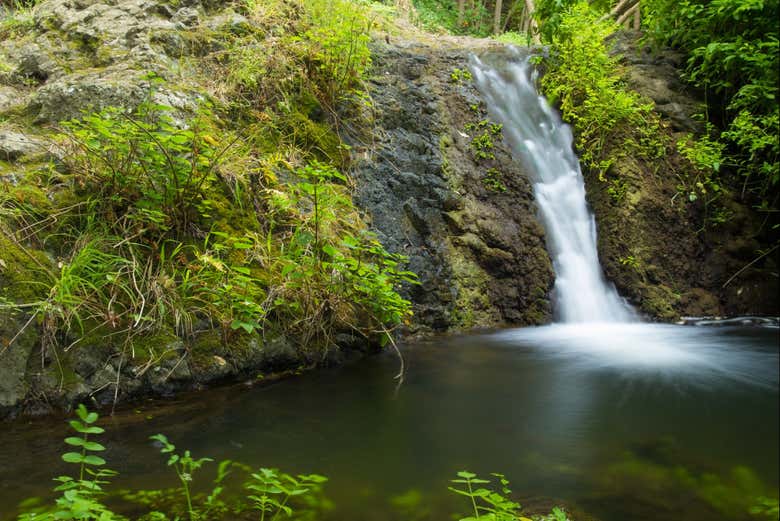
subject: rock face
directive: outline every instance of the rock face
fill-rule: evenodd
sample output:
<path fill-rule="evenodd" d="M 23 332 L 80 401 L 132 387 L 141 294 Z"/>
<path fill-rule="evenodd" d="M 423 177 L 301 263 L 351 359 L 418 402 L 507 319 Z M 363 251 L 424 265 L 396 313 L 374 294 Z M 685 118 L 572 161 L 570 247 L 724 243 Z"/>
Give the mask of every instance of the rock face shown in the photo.
<path fill-rule="evenodd" d="M 766 315 L 777 316 L 780 312 L 778 298 L 778 254 L 758 259 L 761 250 L 769 250 L 771 226 L 745 202 L 739 202 L 738 188 L 731 193 L 727 187 L 713 205 L 689 204 L 677 191 L 678 177 L 686 166 L 673 144 L 690 132 L 699 131 L 699 124 L 691 117 L 702 102 L 679 81 L 679 59 L 673 51 L 656 54 L 638 45 L 636 35 L 622 33 L 615 41 L 616 49 L 624 55 L 629 86 L 653 101 L 667 134 L 666 156 L 652 162 L 628 156 L 615 165 L 615 177 L 623 181 L 624 194 L 616 199 L 614 187 L 598 180 L 596 175 L 586 175 L 588 200 L 596 215 L 601 263 L 607 276 L 639 310 L 651 319 L 676 320 L 683 316 Z"/>
<path fill-rule="evenodd" d="M 550 320 L 551 311 L 548 293 L 554 279 L 544 243 L 544 231 L 536 219 L 531 187 L 520 165 L 513 161 L 497 130 L 492 134 L 486 130 L 490 124 L 475 88 L 459 71 L 465 71 L 469 52 L 462 50 L 442 50 L 411 44 L 375 47 L 375 68 L 370 91 L 374 106 L 374 124 L 368 140 L 354 139 L 356 192 L 354 201 L 370 214 L 372 225 L 387 248 L 410 257 L 410 269 L 419 275 L 420 285 L 407 288 L 407 294 L 414 304 L 416 326 L 424 330 L 436 331 L 515 324 L 539 324 Z M 490 137 L 493 158 L 477 159 L 474 140 L 485 133 Z"/>
<path fill-rule="evenodd" d="M 86 111 L 97 111 L 110 106 L 133 108 L 148 98 L 183 110 L 192 109 L 194 95 L 181 90 L 172 96 L 169 87 L 160 87 L 153 78 L 173 79 L 178 69 L 178 59 L 189 52 L 180 33 L 207 18 L 208 6 L 197 1 L 181 2 L 176 10 L 166 3 L 150 0 L 116 0 L 105 2 L 94 2 L 87 0 L 51 0 L 38 4 L 27 23 L 31 26 L 27 34 L 0 43 L 0 54 L 5 65 L 11 71 L 5 73 L 7 86 L 0 90 L 0 113 L 8 109 L 22 109 L 39 123 L 54 123 L 79 117 Z M 33 92 L 21 106 L 12 103 L 14 94 L 9 88 L 28 88 L 33 85 Z M 224 23 L 234 23 L 231 18 Z"/>

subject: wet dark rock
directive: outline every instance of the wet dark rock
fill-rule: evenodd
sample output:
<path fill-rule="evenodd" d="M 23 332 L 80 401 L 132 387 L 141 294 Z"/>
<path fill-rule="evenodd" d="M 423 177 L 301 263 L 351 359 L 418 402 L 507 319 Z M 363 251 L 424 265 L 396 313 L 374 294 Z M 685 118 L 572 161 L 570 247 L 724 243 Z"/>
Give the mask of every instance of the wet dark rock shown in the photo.
<path fill-rule="evenodd" d="M 371 215 L 372 226 L 388 249 L 409 256 L 409 269 L 419 274 L 421 284 L 403 289 L 415 306 L 414 331 L 430 331 L 511 324 L 538 324 L 550 319 L 549 289 L 552 283 L 552 270 L 544 245 L 544 234 L 536 219 L 531 188 L 519 164 L 515 163 L 500 138 L 496 138 L 495 160 L 477 161 L 470 150 L 471 137 L 464 133 L 465 126 L 488 116 L 475 113 L 469 106 L 481 102 L 475 89 L 469 84 L 454 84 L 449 76 L 454 68 L 466 69 L 468 52 L 429 48 L 401 42 L 400 46 L 375 46 L 375 69 L 371 92 L 375 110 L 373 127 L 365 130 L 375 137 L 367 155 L 360 151 L 354 175 L 358 184 L 354 201 Z M 501 172 L 507 192 L 491 192 L 484 184 L 485 171 L 491 167 Z M 352 136 L 356 144 L 362 142 L 359 136 Z"/>
<path fill-rule="evenodd" d="M 29 385 L 25 378 L 26 368 L 37 340 L 34 328 L 21 329 L 27 321 L 25 317 L 15 316 L 6 311 L 0 311 L 0 418 L 9 413 L 25 398 L 29 389 Z M 13 345 L 9 342 L 15 338 Z"/>

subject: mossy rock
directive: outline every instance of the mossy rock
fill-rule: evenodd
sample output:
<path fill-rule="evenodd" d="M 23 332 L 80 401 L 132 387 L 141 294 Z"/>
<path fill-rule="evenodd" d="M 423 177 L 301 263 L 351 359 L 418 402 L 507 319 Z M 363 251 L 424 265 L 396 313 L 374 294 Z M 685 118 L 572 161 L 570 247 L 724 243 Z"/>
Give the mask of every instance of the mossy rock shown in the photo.
<path fill-rule="evenodd" d="M 50 285 L 49 270 L 53 268 L 52 263 L 46 253 L 40 250 L 24 246 L 9 238 L 6 231 L 0 230 L 0 296 L 15 303 L 30 303 L 42 300 L 47 296 Z"/>

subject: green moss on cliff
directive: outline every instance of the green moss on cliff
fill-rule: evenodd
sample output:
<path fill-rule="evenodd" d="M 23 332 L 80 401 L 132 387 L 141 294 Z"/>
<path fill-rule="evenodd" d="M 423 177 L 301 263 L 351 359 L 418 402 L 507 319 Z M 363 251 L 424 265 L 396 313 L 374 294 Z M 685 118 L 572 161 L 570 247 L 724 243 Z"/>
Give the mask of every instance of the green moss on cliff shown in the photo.
<path fill-rule="evenodd" d="M 12 302 L 22 304 L 40 301 L 47 296 L 50 285 L 50 277 L 51 261 L 43 251 L 23 246 L 16 241 L 11 239 L 7 232 L 0 227 L 0 296 Z"/>

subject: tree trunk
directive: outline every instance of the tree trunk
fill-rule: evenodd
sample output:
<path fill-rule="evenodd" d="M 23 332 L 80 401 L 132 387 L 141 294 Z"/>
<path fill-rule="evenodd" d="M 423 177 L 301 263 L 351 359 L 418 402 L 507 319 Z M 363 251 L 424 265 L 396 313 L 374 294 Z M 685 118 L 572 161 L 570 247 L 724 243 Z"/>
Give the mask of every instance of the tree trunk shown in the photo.
<path fill-rule="evenodd" d="M 458 0 L 458 14 L 457 23 L 458 29 L 462 29 L 464 20 L 465 12 L 465 4 L 466 0 Z"/>
<path fill-rule="evenodd" d="M 503 3 L 502 0 L 496 0 L 495 5 L 494 17 L 493 30 L 493 35 L 498 35 L 501 31 L 501 19 Z"/>
<path fill-rule="evenodd" d="M 528 15 L 528 34 L 531 35 L 532 42 L 536 44 L 540 43 L 539 33 L 536 21 L 534 18 L 535 10 L 535 5 L 533 0 L 525 0 L 526 7 Z"/>

